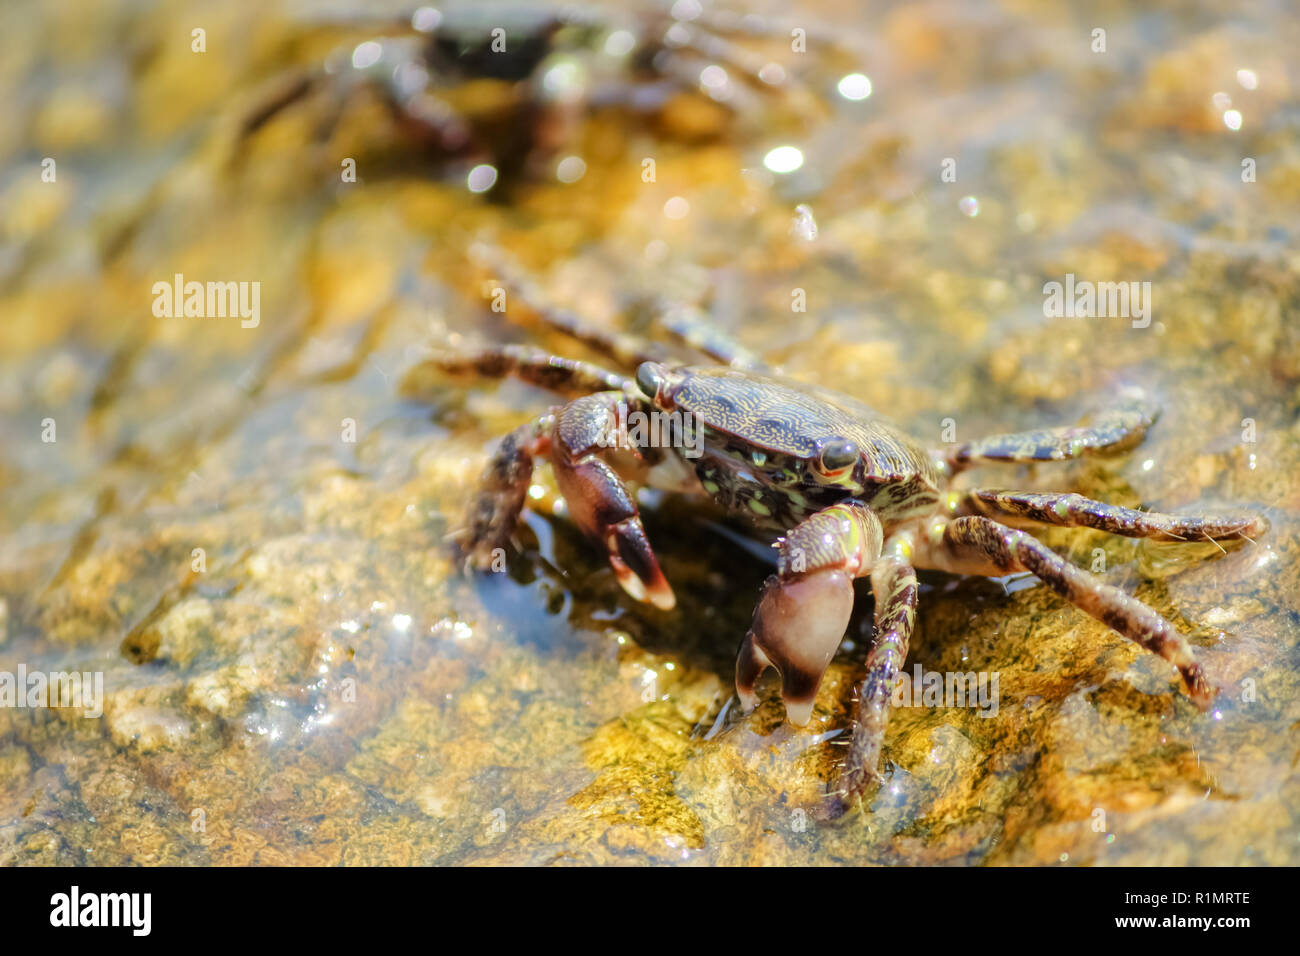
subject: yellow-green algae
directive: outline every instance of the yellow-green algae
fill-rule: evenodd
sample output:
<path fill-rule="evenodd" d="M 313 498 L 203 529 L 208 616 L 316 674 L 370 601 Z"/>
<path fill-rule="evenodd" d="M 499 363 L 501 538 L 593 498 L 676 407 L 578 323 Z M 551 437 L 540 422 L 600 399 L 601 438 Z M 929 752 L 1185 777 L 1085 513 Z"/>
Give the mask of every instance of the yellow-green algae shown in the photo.
<path fill-rule="evenodd" d="M 850 863 L 1295 864 L 1300 858 L 1297 775 L 1300 452 L 1300 128 L 1295 108 L 1300 19 L 1272 5 L 1090 4 L 817 4 L 818 14 L 861 32 L 874 94 L 805 135 L 806 168 L 785 184 L 755 172 L 770 141 L 689 97 L 652 124 L 605 113 L 578 133 L 588 172 L 579 183 L 532 182 L 488 203 L 411 151 L 377 103 L 358 98 L 329 143 L 310 145 L 313 108 L 287 112 L 239 147 L 233 131 L 281 66 L 320 58 L 338 38 L 304 35 L 276 4 L 32 2 L 0 10 L 0 552 L 0 669 L 102 670 L 107 698 L 100 720 L 63 710 L 0 709 L 0 861 L 12 864 Z M 1000 673 L 1000 712 L 911 708 L 894 714 L 885 750 L 893 771 L 868 812 L 824 828 L 796 812 L 830 770 L 824 732 L 839 726 L 870 624 L 867 591 L 806 731 L 788 728 L 770 685 L 756 715 L 711 734 L 765 567 L 671 501 L 647 522 L 680 600 L 669 615 L 630 603 L 570 526 L 533 517 L 508 575 L 463 581 L 441 549 L 493 440 L 549 401 L 520 385 L 441 391 L 430 406 L 400 400 L 395 384 L 422 344 L 511 336 L 487 309 L 464 248 L 487 235 L 535 270 L 555 296 L 610 324 L 630 295 L 713 286 L 722 324 L 797 374 L 860 396 L 934 442 L 948 417 L 960 435 L 1067 421 L 1134 385 L 1157 397 L 1165 413 L 1145 444 L 1118 462 L 981 472 L 988 484 L 1067 490 L 1162 510 L 1266 509 L 1270 535 L 1226 554 L 1053 530 L 1044 539 L 1087 567 L 1103 554 L 1107 577 L 1176 620 L 1226 694 L 1204 715 L 1176 691 L 1168 668 L 1040 588 L 928 576 L 908 667 Z M 1153 323 L 1043 317 L 1041 284 L 1065 276 L 1153 282 Z M 174 275 L 261 281 L 261 322 L 153 317 L 150 288 Z M 813 243 L 791 238 L 793 206 L 810 202 L 821 230 Z M 339 183 L 342 156 L 357 158 L 361 183 Z M 690 203 L 680 221 L 662 215 L 674 195 Z M 790 313 L 792 288 L 807 290 L 808 312 Z M 57 183 L 41 182 L 42 158 L 57 159 Z M 656 183 L 641 181 L 642 157 L 657 158 Z M 191 51 L 193 28 L 205 28 L 207 53 Z M 956 183 L 940 180 L 943 159 L 956 159 Z"/>

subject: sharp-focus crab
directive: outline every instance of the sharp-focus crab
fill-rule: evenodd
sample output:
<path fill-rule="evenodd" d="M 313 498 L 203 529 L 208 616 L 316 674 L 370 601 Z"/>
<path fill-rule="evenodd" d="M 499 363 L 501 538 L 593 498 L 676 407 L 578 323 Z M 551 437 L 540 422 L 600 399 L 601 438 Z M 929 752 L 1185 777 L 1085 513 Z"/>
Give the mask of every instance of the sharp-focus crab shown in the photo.
<path fill-rule="evenodd" d="M 706 9 L 693 0 L 631 4 L 627 9 L 585 9 L 543 0 L 527 2 L 457 2 L 420 7 L 403 18 L 329 19 L 319 25 L 352 33 L 358 40 L 335 51 L 321 67 L 286 73 L 242 121 L 241 141 L 290 106 L 316 95 L 325 101 L 315 136 L 328 140 L 350 100 L 363 89 L 377 94 L 406 135 L 436 156 L 497 165 L 504 176 L 554 156 L 564 145 L 576 146 L 576 126 L 591 109 L 622 108 L 642 116 L 656 113 L 685 93 L 698 96 L 727 112 L 754 113 L 759 100 L 786 99 L 789 117 L 802 119 L 824 112 L 819 98 L 795 74 L 792 56 L 770 60 L 745 41 L 745 37 L 790 40 L 790 33 L 767 17 Z M 795 29 L 823 51 L 844 51 L 843 38 L 821 31 L 808 38 L 806 25 Z M 697 134 L 715 126 L 698 108 L 678 125 Z"/>
<path fill-rule="evenodd" d="M 575 398 L 514 431 L 497 447 L 456 542 L 468 564 L 483 568 L 509 540 L 523 506 L 537 458 L 548 458 L 574 521 L 603 549 L 622 587 L 635 599 L 671 610 L 676 600 L 652 550 L 626 480 L 677 490 L 692 489 L 776 536 L 777 572 L 767 579 L 736 663 L 735 688 L 746 711 L 756 706 L 755 683 L 766 668 L 776 667 L 789 722 L 807 723 L 819 683 L 845 632 L 854 602 L 853 579 L 869 575 L 875 598 L 875 634 L 855 700 L 845 762 L 818 815 L 833 819 L 852 807 L 874 784 L 893 690 L 907 655 L 917 602 L 917 568 L 993 576 L 1029 571 L 1072 604 L 1176 667 L 1197 707 L 1207 709 L 1215 692 L 1183 635 L 1150 607 L 1079 569 L 1015 525 L 1089 527 L 1120 535 L 1182 542 L 1254 538 L 1269 527 L 1260 516 L 1200 517 L 1130 510 L 1071 494 L 945 489 L 954 474 L 975 463 L 1056 461 L 1129 449 L 1143 438 L 1155 415 L 1138 404 L 1122 405 L 1091 425 L 999 435 L 944 450 L 927 450 L 882 416 L 851 398 L 778 376 L 720 335 L 679 312 L 668 323 L 689 345 L 721 366 L 669 364 L 655 347 L 590 326 L 568 311 L 544 303 L 528 282 L 512 280 L 542 320 L 636 372 L 631 376 L 521 345 L 433 356 L 407 373 L 407 392 L 426 391 L 432 377 L 448 372 L 517 377 Z M 655 413 L 672 416 L 668 442 L 651 443 L 637 426 Z"/>

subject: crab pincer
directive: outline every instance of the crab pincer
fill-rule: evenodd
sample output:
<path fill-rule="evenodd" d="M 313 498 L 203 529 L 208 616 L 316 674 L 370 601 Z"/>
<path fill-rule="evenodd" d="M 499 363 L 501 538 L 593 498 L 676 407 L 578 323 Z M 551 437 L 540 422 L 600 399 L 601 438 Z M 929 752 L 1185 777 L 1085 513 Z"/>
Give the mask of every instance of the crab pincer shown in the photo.
<path fill-rule="evenodd" d="M 626 398 L 621 392 L 603 392 L 574 401 L 560 410 L 550 451 L 553 472 L 575 522 L 592 540 L 603 546 L 620 585 L 634 599 L 650 603 L 661 610 L 672 610 L 676 598 L 662 571 L 645 532 L 635 500 L 619 475 L 601 456 L 615 454 L 622 443 L 612 427 L 617 420 L 616 404 Z"/>
<path fill-rule="evenodd" d="M 781 674 L 781 695 L 789 722 L 797 726 L 804 726 L 810 718 L 816 693 L 822 677 L 841 641 L 853 607 L 852 579 L 841 570 L 828 569 L 786 580 L 774 575 L 767 579 L 749 631 L 744 638 L 736 661 L 736 689 L 744 711 L 749 712 L 759 705 L 755 685 L 759 677 L 770 665 Z"/>
<path fill-rule="evenodd" d="M 868 572 L 882 545 L 881 522 L 869 511 L 851 504 L 839 504 L 813 515 L 791 530 L 778 544 L 778 573 L 768 578 L 736 661 L 736 691 L 746 712 L 757 706 L 754 683 L 768 666 L 774 666 L 782 676 L 781 694 L 790 723 L 800 727 L 808 722 L 820 681 L 843 637 L 854 606 L 853 578 Z"/>

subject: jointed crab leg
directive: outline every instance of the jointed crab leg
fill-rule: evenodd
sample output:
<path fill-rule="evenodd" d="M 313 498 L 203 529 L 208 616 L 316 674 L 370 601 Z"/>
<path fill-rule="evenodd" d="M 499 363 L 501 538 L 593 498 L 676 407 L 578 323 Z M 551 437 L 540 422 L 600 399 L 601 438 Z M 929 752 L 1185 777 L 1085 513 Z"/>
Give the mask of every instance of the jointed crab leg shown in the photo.
<path fill-rule="evenodd" d="M 1185 681 L 1190 698 L 1203 710 L 1208 708 L 1214 692 L 1186 640 L 1163 617 L 1133 597 L 1092 577 L 1023 531 L 1006 527 L 984 517 L 960 517 L 945 524 L 937 541 L 932 539 L 918 552 L 918 565 L 947 571 L 995 576 L 1014 571 L 1030 571 L 1065 599 L 1114 630 L 1176 666 Z"/>
<path fill-rule="evenodd" d="M 667 307 L 658 321 L 662 327 L 690 347 L 719 363 L 733 367 L 760 372 L 770 371 L 769 367 L 756 355 L 724 333 L 699 308 L 682 306 Z"/>
<path fill-rule="evenodd" d="M 497 278 L 525 304 L 525 308 L 533 313 L 547 326 L 609 357 L 618 365 L 625 368 L 633 368 L 646 361 L 665 361 L 670 359 L 664 351 L 635 337 L 612 330 L 598 328 L 570 310 L 561 307 L 549 300 L 538 283 L 512 262 L 500 250 L 480 242 L 471 249 L 471 257 L 481 265 L 492 270 Z"/>
<path fill-rule="evenodd" d="M 548 300 L 541 290 L 539 283 L 498 250 L 485 244 L 478 244 L 470 253 L 476 261 L 488 268 L 547 326 L 607 356 L 621 367 L 635 368 L 645 361 L 674 364 L 667 350 L 634 336 L 594 326 L 577 314 Z M 721 364 L 757 372 L 773 371 L 763 360 L 720 329 L 703 310 L 695 306 L 668 302 L 658 302 L 655 324 L 692 349 Z"/>
<path fill-rule="evenodd" d="M 1122 452 L 1138 444 L 1158 416 L 1154 410 L 1140 403 L 1129 403 L 1109 410 L 1091 425 L 1053 428 L 990 436 L 962 445 L 945 458 L 952 472 L 960 471 L 981 461 L 1027 462 L 1032 461 L 1061 461 L 1089 454 L 1106 454 Z"/>
<path fill-rule="evenodd" d="M 635 386 L 631 379 L 593 364 L 554 355 L 540 348 L 516 345 L 506 345 L 460 352 L 440 352 L 416 364 L 405 374 L 401 386 L 401 392 L 409 398 L 437 392 L 444 374 L 471 374 L 486 378 L 501 378 L 512 375 L 524 381 L 569 397 L 616 389 L 635 395 Z"/>
<path fill-rule="evenodd" d="M 1176 515 L 1139 511 L 1099 502 L 1077 494 L 1037 493 L 977 489 L 951 496 L 949 508 L 957 515 L 984 515 L 1012 524 L 1043 524 L 1072 527 L 1088 527 L 1127 537 L 1141 537 L 1173 541 L 1222 540 L 1236 538 L 1253 538 L 1267 530 L 1268 524 L 1263 517 L 1246 515 L 1206 517 Z"/>
<path fill-rule="evenodd" d="M 446 102 L 427 89 L 404 90 L 396 79 L 413 67 L 420 68 L 420 42 L 409 38 L 388 37 L 383 41 L 381 58 L 370 67 L 358 69 L 349 65 L 340 67 L 336 74 L 319 69 L 298 72 L 278 84 L 242 121 L 238 136 L 241 143 L 290 107 L 324 90 L 324 113 L 313 134 L 313 141 L 323 143 L 331 138 L 352 98 L 367 84 L 379 90 L 388 109 L 397 120 L 422 139 L 449 152 L 455 152 L 467 145 L 469 138 L 468 126 Z"/>
<path fill-rule="evenodd" d="M 792 28 L 801 28 L 812 41 L 847 53 L 852 52 L 843 44 L 844 36 L 808 23 L 805 19 L 778 25 L 776 21 L 753 14 L 729 19 L 706 13 L 691 22 L 675 21 L 665 34 L 665 47 L 655 61 L 659 71 L 673 78 L 684 88 L 693 89 L 700 85 L 701 64 L 720 65 L 744 80 L 745 88 L 733 83 L 728 92 L 727 104 L 740 112 L 745 106 L 736 99 L 741 93 L 749 100 L 775 87 L 780 90 L 793 107 L 810 112 L 824 108 L 824 99 L 799 78 L 796 71 L 784 69 L 775 77 L 765 73 L 771 62 L 767 57 L 746 48 L 730 36 L 789 36 Z"/>
<path fill-rule="evenodd" d="M 835 819 L 847 812 L 876 781 L 881 749 L 898 675 L 905 661 L 915 618 L 918 590 L 915 571 L 892 541 L 886 547 L 886 554 L 872 566 L 871 576 L 875 602 L 875 638 L 866 662 L 866 673 L 857 691 L 850 727 L 849 748 L 839 776 L 822 809 L 824 818 Z"/>
<path fill-rule="evenodd" d="M 491 566 L 494 550 L 505 546 L 513 532 L 522 509 L 533 471 L 535 456 L 547 454 L 551 445 L 551 433 L 556 421 L 556 414 L 548 413 L 516 429 L 500 442 L 483 473 L 479 489 L 468 510 L 466 527 L 453 534 L 453 541 L 466 563 L 483 570 Z"/>
<path fill-rule="evenodd" d="M 837 504 L 807 518 L 779 544 L 778 573 L 768 578 L 736 663 L 736 686 L 743 708 L 747 711 L 758 705 L 754 683 L 769 665 L 779 670 L 788 721 L 799 726 L 808 722 L 819 683 L 845 632 L 853 607 L 853 578 L 870 573 L 882 545 L 882 529 L 878 518 L 862 504 Z"/>
<path fill-rule="evenodd" d="M 319 74 L 315 72 L 301 71 L 277 83 L 277 88 L 269 94 L 242 120 L 238 134 L 240 141 L 256 132 L 274 117 L 312 92 L 319 80 Z"/>
<path fill-rule="evenodd" d="M 1036 523 L 1093 527 L 1122 535 L 1170 540 L 1225 539 L 1262 533 L 1268 525 L 1261 517 L 1203 518 L 1146 513 L 1112 506 L 1079 496 L 975 490 L 953 496 L 951 509 L 964 516 L 944 525 L 939 543 L 924 547 L 917 557 L 931 567 L 964 573 L 1001 574 L 1019 569 L 1032 572 L 1068 600 L 1117 631 L 1177 666 L 1197 706 L 1207 707 L 1212 691 L 1187 642 L 1158 614 L 1135 599 L 1091 577 L 1024 532 L 1005 527 L 977 513 L 982 510 Z M 857 693 L 847 756 L 840 776 L 821 813 L 832 820 L 848 811 L 875 782 L 893 689 L 906 655 L 915 612 L 917 590 L 915 573 L 892 538 L 870 572 L 876 600 L 876 637 L 867 661 L 867 673 Z"/>

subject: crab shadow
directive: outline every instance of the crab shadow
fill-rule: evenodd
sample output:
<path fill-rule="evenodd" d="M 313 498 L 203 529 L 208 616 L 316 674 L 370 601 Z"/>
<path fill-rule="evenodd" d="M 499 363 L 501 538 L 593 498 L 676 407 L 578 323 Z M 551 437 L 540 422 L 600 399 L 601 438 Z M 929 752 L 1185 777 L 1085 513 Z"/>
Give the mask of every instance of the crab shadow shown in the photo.
<path fill-rule="evenodd" d="M 676 608 L 665 612 L 634 600 L 623 591 L 601 553 L 567 519 L 523 513 L 515 547 L 507 557 L 504 574 L 478 574 L 471 580 L 477 599 L 520 643 L 532 645 L 548 655 L 590 653 L 592 638 L 617 628 L 648 653 L 672 658 L 682 666 L 715 674 L 727 687 L 732 683 L 737 651 L 747 631 L 765 579 L 775 570 L 775 551 L 738 522 L 724 518 L 704 504 L 667 497 L 658 508 L 642 511 L 647 533 L 677 597 Z M 868 579 L 859 580 L 854 611 L 840 652 L 862 656 L 869 640 L 874 603 Z"/>

